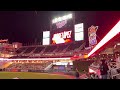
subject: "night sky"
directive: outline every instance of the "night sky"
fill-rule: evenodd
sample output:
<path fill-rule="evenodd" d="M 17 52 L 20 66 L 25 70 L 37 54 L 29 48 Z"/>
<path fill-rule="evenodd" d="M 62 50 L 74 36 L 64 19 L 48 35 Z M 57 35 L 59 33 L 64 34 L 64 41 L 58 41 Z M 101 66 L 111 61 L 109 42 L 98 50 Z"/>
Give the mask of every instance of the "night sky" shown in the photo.
<path fill-rule="evenodd" d="M 61 16 L 67 13 L 70 13 L 70 11 L 0 11 L 0 39 L 9 39 L 10 43 L 15 42 L 28 43 L 33 43 L 35 40 L 35 38 L 37 42 L 42 42 L 42 32 L 46 30 L 50 30 L 49 27 L 50 27 L 50 23 L 52 19 L 58 16 Z M 85 28 L 85 37 L 87 40 L 87 30 L 91 25 L 95 25 L 99 26 L 99 28 L 97 32 L 99 38 L 102 39 L 105 34 L 120 20 L 120 11 L 74 11 L 76 16 L 75 23 L 84 23 Z"/>

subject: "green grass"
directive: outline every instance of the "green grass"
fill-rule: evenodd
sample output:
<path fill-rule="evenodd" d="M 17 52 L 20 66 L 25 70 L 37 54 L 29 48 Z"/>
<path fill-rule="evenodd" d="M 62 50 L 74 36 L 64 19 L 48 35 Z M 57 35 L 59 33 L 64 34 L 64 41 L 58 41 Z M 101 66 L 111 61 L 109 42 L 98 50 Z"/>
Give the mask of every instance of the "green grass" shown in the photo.
<path fill-rule="evenodd" d="M 45 73 L 41 73 L 27 72 L 0 72 L 0 79 L 11 79 L 17 77 L 19 77 L 21 79 L 69 79 L 67 77 L 59 75 L 49 74 Z"/>

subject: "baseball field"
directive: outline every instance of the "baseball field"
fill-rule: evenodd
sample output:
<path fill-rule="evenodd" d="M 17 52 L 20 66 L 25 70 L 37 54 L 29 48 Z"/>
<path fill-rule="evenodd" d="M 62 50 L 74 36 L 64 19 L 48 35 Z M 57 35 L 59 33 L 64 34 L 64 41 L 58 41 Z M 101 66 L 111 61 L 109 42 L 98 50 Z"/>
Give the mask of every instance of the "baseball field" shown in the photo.
<path fill-rule="evenodd" d="M 69 79 L 69 78 L 63 75 L 53 74 L 45 73 L 41 73 L 27 72 L 0 72 L 0 79 L 12 79 L 16 77 L 17 77 L 21 79 Z"/>

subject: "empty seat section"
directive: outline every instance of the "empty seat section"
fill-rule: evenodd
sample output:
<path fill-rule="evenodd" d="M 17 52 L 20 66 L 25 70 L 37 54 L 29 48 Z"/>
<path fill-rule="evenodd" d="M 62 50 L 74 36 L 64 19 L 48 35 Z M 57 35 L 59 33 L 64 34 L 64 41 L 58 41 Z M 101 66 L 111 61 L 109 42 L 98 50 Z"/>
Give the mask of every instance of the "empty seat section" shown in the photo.
<path fill-rule="evenodd" d="M 39 53 L 46 47 L 37 47 L 33 53 Z"/>
<path fill-rule="evenodd" d="M 57 52 L 58 52 L 62 51 L 68 47 L 68 45 L 59 45 L 56 51 Z"/>
<path fill-rule="evenodd" d="M 35 47 L 28 47 L 25 51 L 24 53 L 29 53 L 35 49 Z"/>
<path fill-rule="evenodd" d="M 44 52 L 52 52 L 58 47 L 55 45 L 51 46 L 47 46 Z"/>
<path fill-rule="evenodd" d="M 22 53 L 25 49 L 28 49 L 25 47 L 21 47 L 23 48 L 19 48 L 16 52 L 18 54 Z"/>
<path fill-rule="evenodd" d="M 74 50 L 78 48 L 83 44 L 79 42 L 75 42 L 77 43 L 71 43 L 67 49 L 66 51 Z"/>

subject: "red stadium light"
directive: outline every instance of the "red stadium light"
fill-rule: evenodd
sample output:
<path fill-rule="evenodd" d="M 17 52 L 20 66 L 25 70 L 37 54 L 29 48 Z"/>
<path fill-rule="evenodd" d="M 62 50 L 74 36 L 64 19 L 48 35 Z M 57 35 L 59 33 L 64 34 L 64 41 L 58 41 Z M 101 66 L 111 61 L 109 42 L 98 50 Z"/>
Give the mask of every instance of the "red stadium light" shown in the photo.
<path fill-rule="evenodd" d="M 90 56 L 96 51 L 100 48 L 110 40 L 117 35 L 120 31 L 120 20 L 107 34 L 95 47 L 88 55 L 88 58 Z"/>

